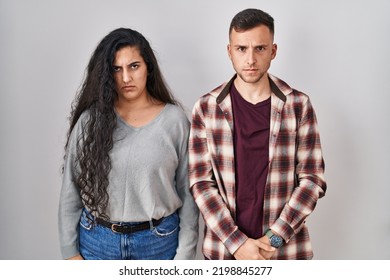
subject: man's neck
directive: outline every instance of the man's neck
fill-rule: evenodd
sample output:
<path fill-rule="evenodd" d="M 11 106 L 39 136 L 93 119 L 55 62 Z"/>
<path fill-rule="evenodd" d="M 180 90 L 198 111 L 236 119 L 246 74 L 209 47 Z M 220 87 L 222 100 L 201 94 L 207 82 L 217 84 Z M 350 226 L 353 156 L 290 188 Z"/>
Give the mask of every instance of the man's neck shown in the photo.
<path fill-rule="evenodd" d="M 256 104 L 265 100 L 269 98 L 271 94 L 271 87 L 268 79 L 268 75 L 264 75 L 257 83 L 248 83 L 244 81 L 238 76 L 237 77 L 234 82 L 235 87 L 243 98 L 250 103 L 255 104 Z"/>

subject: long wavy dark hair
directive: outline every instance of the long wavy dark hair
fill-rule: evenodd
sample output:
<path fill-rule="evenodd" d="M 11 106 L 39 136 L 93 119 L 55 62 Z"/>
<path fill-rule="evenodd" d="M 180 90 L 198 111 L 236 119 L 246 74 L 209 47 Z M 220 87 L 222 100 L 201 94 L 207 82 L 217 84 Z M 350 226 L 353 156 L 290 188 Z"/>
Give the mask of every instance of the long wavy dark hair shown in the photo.
<path fill-rule="evenodd" d="M 114 104 L 117 98 L 113 73 L 113 64 L 116 52 L 123 47 L 137 47 L 147 66 L 148 74 L 146 87 L 149 94 L 153 99 L 164 103 L 177 104 L 166 84 L 160 71 L 157 60 L 149 43 L 142 34 L 134 30 L 125 28 L 119 28 L 109 33 L 98 45 L 92 56 L 86 69 L 85 77 L 73 103 L 70 118 L 70 123 L 65 150 L 67 150 L 71 133 L 82 113 L 88 111 L 87 121 L 82 125 L 82 132 L 77 143 L 76 165 L 79 171 L 76 175 L 76 183 L 80 189 L 83 203 L 94 216 L 109 219 L 106 210 L 109 199 L 107 189 L 109 182 L 108 178 L 111 168 L 109 153 L 113 146 L 113 133 L 116 127 L 116 114 L 114 110 Z"/>

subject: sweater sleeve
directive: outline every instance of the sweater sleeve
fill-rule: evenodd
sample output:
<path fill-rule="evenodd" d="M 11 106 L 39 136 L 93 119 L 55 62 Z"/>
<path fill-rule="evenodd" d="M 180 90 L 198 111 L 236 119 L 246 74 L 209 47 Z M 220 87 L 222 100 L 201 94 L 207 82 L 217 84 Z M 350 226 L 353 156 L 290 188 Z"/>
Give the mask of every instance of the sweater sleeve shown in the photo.
<path fill-rule="evenodd" d="M 58 223 L 59 235 L 62 257 L 65 259 L 72 257 L 79 254 L 79 222 L 83 206 L 80 195 L 80 191 L 75 182 L 75 174 L 76 168 L 75 163 L 77 144 L 77 138 L 79 137 L 81 130 L 81 122 L 80 118 L 73 130 L 70 136 L 64 163 L 64 169 L 61 192 L 60 193 L 60 197 L 58 215 Z"/>
<path fill-rule="evenodd" d="M 185 119 L 181 126 L 181 130 L 180 136 L 182 134 L 179 152 L 179 161 L 176 173 L 176 188 L 183 205 L 178 211 L 180 219 L 180 227 L 178 247 L 175 258 L 176 260 L 185 259 L 195 259 L 198 239 L 198 227 L 199 211 L 190 192 L 188 174 L 188 148 L 189 126 L 189 120 L 184 116 Z"/>

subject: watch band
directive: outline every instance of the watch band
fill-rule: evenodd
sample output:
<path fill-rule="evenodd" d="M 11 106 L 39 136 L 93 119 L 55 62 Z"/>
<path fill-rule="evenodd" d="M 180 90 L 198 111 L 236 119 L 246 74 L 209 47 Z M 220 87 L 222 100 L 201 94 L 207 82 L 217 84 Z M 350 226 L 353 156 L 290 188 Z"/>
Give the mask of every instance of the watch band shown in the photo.
<path fill-rule="evenodd" d="M 272 231 L 270 230 L 272 229 L 268 229 L 266 232 L 266 235 L 270 240 L 273 235 L 274 235 Z"/>

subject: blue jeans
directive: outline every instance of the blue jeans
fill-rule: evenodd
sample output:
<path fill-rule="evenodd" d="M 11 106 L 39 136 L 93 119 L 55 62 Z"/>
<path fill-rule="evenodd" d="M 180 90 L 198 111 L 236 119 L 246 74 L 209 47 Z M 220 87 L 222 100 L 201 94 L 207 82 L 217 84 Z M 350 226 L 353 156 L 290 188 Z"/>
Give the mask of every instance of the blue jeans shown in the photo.
<path fill-rule="evenodd" d="M 178 244 L 179 218 L 176 213 L 164 218 L 160 224 L 151 230 L 145 230 L 129 234 L 115 233 L 110 229 L 92 222 L 87 217 L 87 215 L 91 216 L 85 209 L 81 215 L 80 226 L 80 253 L 84 259 L 97 260 L 165 260 L 174 258 Z M 133 225 L 138 223 L 121 223 L 124 224 Z"/>

